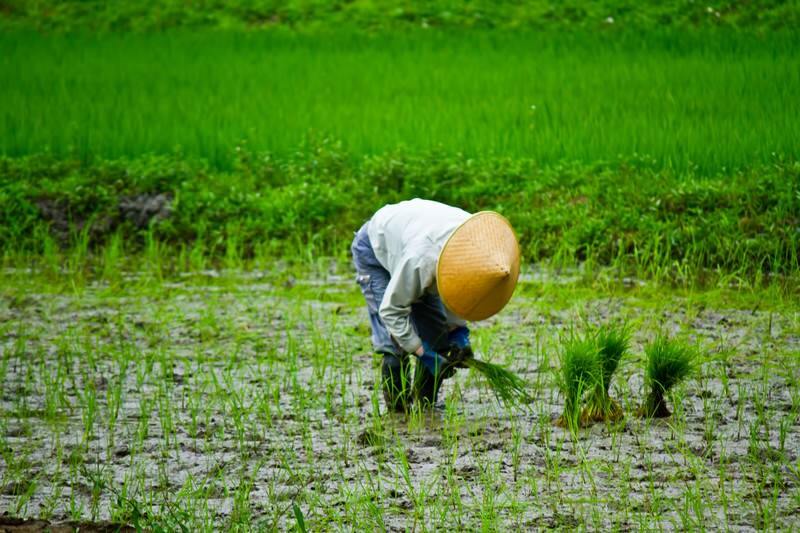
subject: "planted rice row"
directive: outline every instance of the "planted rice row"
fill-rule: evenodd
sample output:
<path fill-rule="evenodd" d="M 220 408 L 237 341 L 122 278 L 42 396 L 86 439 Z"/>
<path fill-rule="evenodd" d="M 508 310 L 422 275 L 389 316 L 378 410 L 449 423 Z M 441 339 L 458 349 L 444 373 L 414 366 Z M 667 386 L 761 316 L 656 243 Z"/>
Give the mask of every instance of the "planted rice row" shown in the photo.
<path fill-rule="evenodd" d="M 559 384 L 565 398 L 564 414 L 555 422 L 574 431 L 579 427 L 602 421 L 616 421 L 625 416 L 619 403 L 610 396 L 609 389 L 614 373 L 630 348 L 630 330 L 624 326 L 603 327 L 591 334 L 568 339 L 561 350 L 561 374 Z M 640 416 L 661 418 L 671 416 L 664 397 L 673 387 L 690 375 L 697 362 L 697 350 L 683 342 L 660 335 L 643 348 L 646 356 L 645 369 L 646 398 L 636 413 Z M 585 400 L 587 406 L 582 408 Z"/>

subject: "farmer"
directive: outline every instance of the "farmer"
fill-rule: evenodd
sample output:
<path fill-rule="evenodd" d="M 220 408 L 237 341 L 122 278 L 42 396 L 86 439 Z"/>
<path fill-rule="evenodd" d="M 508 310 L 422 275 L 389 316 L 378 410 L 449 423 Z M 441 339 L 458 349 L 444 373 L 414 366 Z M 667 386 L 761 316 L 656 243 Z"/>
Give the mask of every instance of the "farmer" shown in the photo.
<path fill-rule="evenodd" d="M 431 406 L 436 402 L 441 381 L 451 376 L 472 354 L 466 320 L 474 321 L 488 318 L 502 309 L 511 297 L 518 279 L 520 258 L 517 241 L 509 222 L 499 214 L 488 211 L 471 215 L 463 210 L 430 200 L 415 199 L 381 207 L 356 233 L 351 249 L 359 283 L 368 307 L 374 350 L 382 356 L 382 389 L 388 408 L 397 411 L 407 410 L 415 398 L 421 405 Z M 413 385 L 409 382 L 410 354 L 417 357 Z"/>

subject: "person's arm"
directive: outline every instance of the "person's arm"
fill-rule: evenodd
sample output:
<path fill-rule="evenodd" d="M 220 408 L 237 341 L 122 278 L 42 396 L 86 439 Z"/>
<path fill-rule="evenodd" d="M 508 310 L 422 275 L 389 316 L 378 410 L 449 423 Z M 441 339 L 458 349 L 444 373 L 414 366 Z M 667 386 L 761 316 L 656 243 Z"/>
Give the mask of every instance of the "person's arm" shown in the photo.
<path fill-rule="evenodd" d="M 410 319 L 411 305 L 423 295 L 425 289 L 432 280 L 432 269 L 427 267 L 425 258 L 408 256 L 401 259 L 396 268 L 390 273 L 391 277 L 379 309 L 380 316 L 390 333 L 404 351 L 421 356 L 424 352 L 422 341 L 414 329 Z"/>
<path fill-rule="evenodd" d="M 416 332 L 410 320 L 411 305 L 423 295 L 425 290 L 433 281 L 433 269 L 429 265 L 434 264 L 422 257 L 409 255 L 401 260 L 398 266 L 392 273 L 379 309 L 379 313 L 388 330 L 404 351 L 415 354 L 423 366 L 437 379 L 447 379 L 455 373 L 455 367 L 444 357 L 422 341 Z"/>

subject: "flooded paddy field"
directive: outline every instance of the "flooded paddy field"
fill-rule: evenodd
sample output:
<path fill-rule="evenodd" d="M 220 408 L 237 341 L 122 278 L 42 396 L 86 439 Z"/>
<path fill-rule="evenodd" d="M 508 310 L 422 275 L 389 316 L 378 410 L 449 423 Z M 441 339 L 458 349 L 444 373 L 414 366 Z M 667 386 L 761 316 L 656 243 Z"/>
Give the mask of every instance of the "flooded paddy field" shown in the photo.
<path fill-rule="evenodd" d="M 0 522 L 12 524 L 10 517 L 40 520 L 34 524 L 109 523 L 192 530 L 359 529 L 399 531 L 562 528 L 619 529 L 794 529 L 800 526 L 800 304 L 775 292 L 697 292 L 660 289 L 643 284 L 590 283 L 557 276 L 527 276 L 506 310 L 491 320 L 473 326 L 473 341 L 478 357 L 508 366 L 527 380 L 535 400 L 524 409 L 500 406 L 479 375 L 462 370 L 444 385 L 440 408 L 403 415 L 387 414 L 378 388 L 380 360 L 370 352 L 367 314 L 349 273 L 298 278 L 266 274 L 189 276 L 168 282 L 135 277 L 112 284 L 50 285 L 18 273 L 8 273 L 0 293 Z M 633 327 L 632 349 L 610 387 L 627 415 L 620 423 L 597 424 L 573 434 L 552 424 L 564 407 L 555 376 L 562 339 L 591 325 L 624 322 Z M 688 340 L 704 354 L 699 370 L 670 395 L 671 419 L 638 419 L 634 412 L 643 400 L 644 344 L 660 332 Z"/>

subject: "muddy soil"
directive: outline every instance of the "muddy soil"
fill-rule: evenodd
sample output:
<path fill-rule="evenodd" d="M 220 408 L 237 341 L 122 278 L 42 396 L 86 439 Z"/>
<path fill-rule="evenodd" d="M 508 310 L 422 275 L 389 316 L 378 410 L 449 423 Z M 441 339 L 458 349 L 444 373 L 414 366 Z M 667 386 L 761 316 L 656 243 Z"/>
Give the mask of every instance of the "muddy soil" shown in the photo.
<path fill-rule="evenodd" d="M 0 533 L 73 533 L 77 531 L 84 533 L 131 533 L 136 530 L 131 527 L 123 525 L 108 523 L 64 522 L 58 523 L 50 522 L 46 520 L 11 518 L 6 516 L 0 516 Z"/>
<path fill-rule="evenodd" d="M 645 296 L 634 289 L 608 297 L 577 291 L 574 298 L 556 299 L 523 288 L 501 315 L 474 326 L 473 340 L 480 357 L 507 365 L 530 381 L 535 401 L 528 410 L 501 408 L 479 377 L 462 370 L 443 387 L 445 408 L 411 416 L 386 414 L 376 388 L 379 361 L 370 353 L 366 313 L 348 276 L 287 283 L 249 277 L 230 281 L 189 279 L 146 289 L 111 290 L 100 284 L 74 294 L 6 291 L 0 306 L 0 351 L 2 358 L 0 513 L 54 521 L 128 521 L 135 506 L 208 530 L 245 523 L 264 529 L 295 527 L 294 502 L 312 529 L 376 527 L 399 531 L 417 528 L 558 528 L 681 529 L 700 527 L 736 530 L 800 527 L 800 314 L 706 305 L 669 293 Z M 627 418 L 617 424 L 596 424 L 573 437 L 552 423 L 564 407 L 553 375 L 560 336 L 583 324 L 625 319 L 635 325 L 634 348 L 612 383 L 612 395 L 622 403 Z M 659 331 L 687 335 L 708 355 L 700 373 L 670 398 L 671 419 L 647 421 L 632 415 L 644 397 L 642 346 Z"/>

